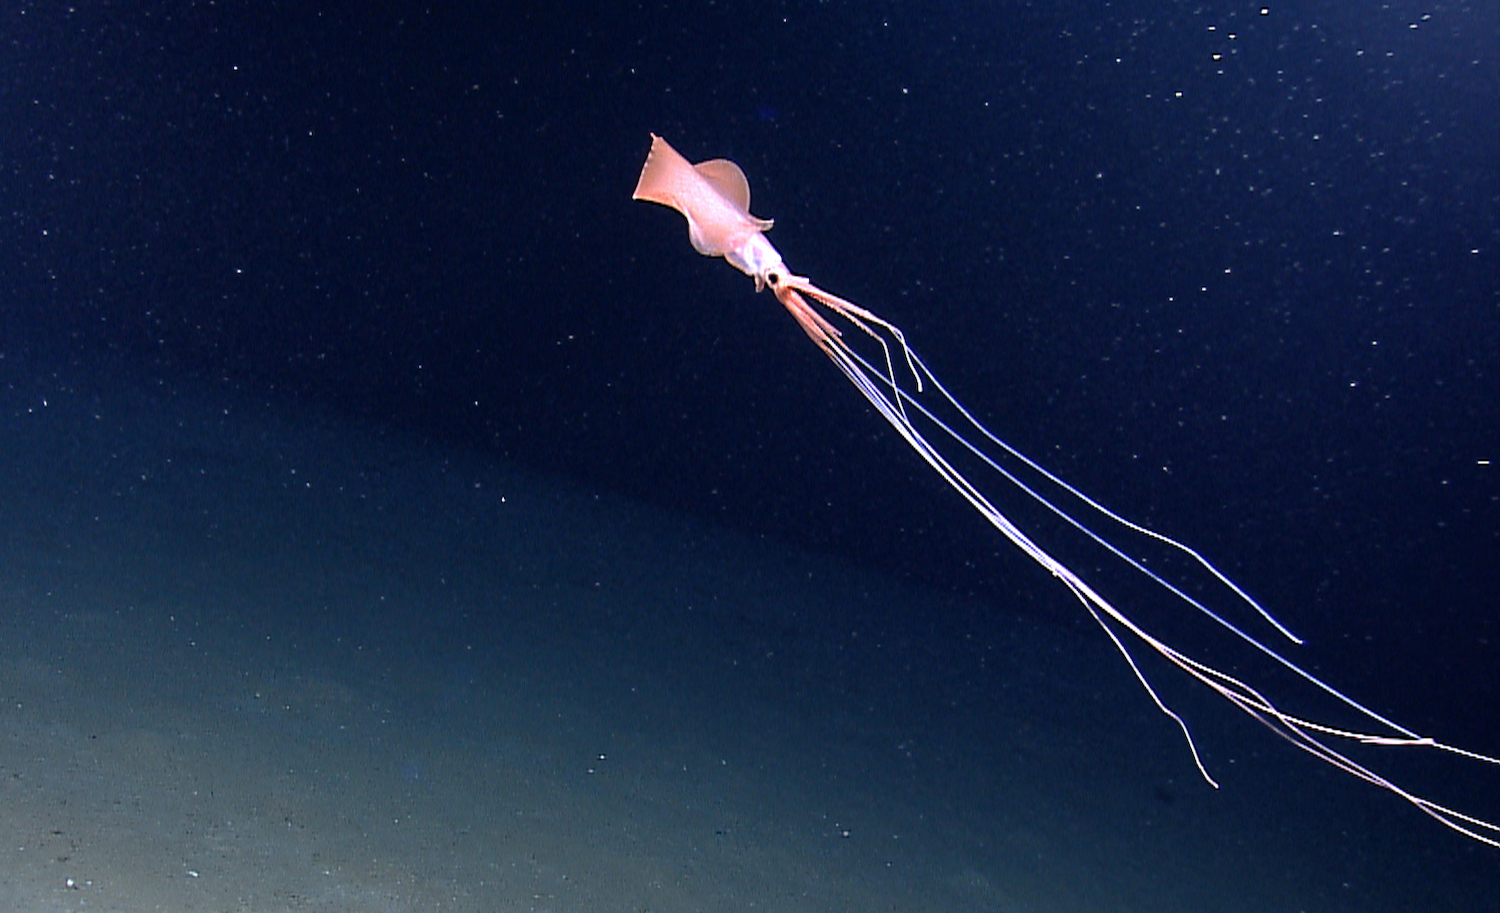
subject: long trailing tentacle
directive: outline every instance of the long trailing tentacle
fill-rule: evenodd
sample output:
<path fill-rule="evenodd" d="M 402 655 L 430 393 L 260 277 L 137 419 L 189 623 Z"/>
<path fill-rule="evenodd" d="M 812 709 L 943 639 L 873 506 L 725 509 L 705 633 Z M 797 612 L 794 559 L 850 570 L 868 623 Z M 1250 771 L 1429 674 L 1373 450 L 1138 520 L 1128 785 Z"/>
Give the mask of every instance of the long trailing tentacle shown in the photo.
<path fill-rule="evenodd" d="M 1311 673 L 1155 571 L 1003 465 L 986 444 L 1014 460 L 1107 521 L 1186 556 L 1229 593 L 1293 643 L 1302 642 L 1241 587 L 1190 546 L 1118 514 L 1035 462 L 986 428 L 947 389 L 907 343 L 903 332 L 885 319 L 798 276 L 776 274 L 766 282 L 812 340 L 923 460 L 1007 539 L 1065 584 L 1109 637 L 1157 708 L 1179 725 L 1199 772 L 1209 784 L 1217 786 L 1202 760 L 1187 723 L 1159 697 L 1120 634 L 1124 632 L 1299 749 L 1351 775 L 1391 793 L 1462 835 L 1500 849 L 1500 825 L 1422 798 L 1347 756 L 1329 740 L 1344 740 L 1372 746 L 1427 748 L 1500 767 L 1499 759 L 1424 737 L 1366 706 Z M 1360 732 L 1319 723 L 1286 712 L 1246 682 L 1178 651 L 1145 629 L 1017 526 L 933 444 L 912 419 L 914 414 L 1037 503 L 1158 586 L 1211 619 L 1219 627 L 1373 723 L 1386 727 L 1386 734 Z M 878 342 L 884 365 L 877 368 L 851 347 L 839 329 L 806 300 L 810 299 Z M 960 433 L 917 398 L 930 386 L 971 432 Z M 907 390 L 894 366 L 892 345 L 899 349 L 915 390 Z"/>

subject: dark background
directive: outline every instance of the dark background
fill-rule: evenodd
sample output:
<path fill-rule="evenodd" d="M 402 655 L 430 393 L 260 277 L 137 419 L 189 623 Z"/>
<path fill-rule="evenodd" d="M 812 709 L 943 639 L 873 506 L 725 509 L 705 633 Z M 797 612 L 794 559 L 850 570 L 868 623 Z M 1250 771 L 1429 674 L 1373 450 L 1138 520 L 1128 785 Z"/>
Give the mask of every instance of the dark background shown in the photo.
<path fill-rule="evenodd" d="M 270 402 L 293 400 L 451 443 L 907 577 L 992 597 L 996 610 L 1077 619 L 1072 599 L 968 512 L 852 392 L 775 303 L 727 265 L 695 256 L 678 215 L 628 198 L 654 131 L 692 159 L 736 159 L 791 268 L 897 322 L 938 373 L 999 434 L 1119 510 L 1201 547 L 1312 641 L 1310 664 L 1416 728 L 1465 733 L 1493 753 L 1500 740 L 1472 710 L 1500 702 L 1500 467 L 1500 292 L 1500 11 L 1491 3 L 1140 3 L 744 3 L 624 5 L 161 3 L 10 4 L 0 20 L 0 356 L 58 380 L 101 375 Z"/>

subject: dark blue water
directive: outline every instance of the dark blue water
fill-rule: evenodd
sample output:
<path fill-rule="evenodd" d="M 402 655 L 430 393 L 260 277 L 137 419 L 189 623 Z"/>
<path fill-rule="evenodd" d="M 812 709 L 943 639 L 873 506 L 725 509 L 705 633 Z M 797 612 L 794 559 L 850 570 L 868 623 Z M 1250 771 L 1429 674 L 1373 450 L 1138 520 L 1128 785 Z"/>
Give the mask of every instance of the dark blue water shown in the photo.
<path fill-rule="evenodd" d="M 1080 610 L 1068 594 L 998 537 L 928 473 L 748 278 L 691 252 L 679 216 L 628 199 L 653 131 L 693 159 L 735 159 L 791 268 L 895 321 L 946 383 L 996 431 L 1115 508 L 1202 548 L 1309 640 L 1308 665 L 1411 726 L 1495 755 L 1500 569 L 1500 121 L 1500 15 L 1488 5 L 1396 3 L 1368 9 L 1342 4 L 672 4 L 631 7 L 288 9 L 26 7 L 2 14 L 8 49 L 0 64 L 0 353 L 28 395 L 93 383 L 289 408 L 564 479 L 571 485 L 985 606 L 1009 623 L 1074 625 Z M 486 671 L 442 639 L 481 608 L 426 629 L 446 667 L 425 698 L 440 716 L 462 706 Z M 1441 848 L 1459 839 L 1398 805 L 1392 823 Z M 901 634 L 907 650 L 945 656 L 954 643 L 919 626 Z M 318 624 L 335 641 L 363 623 L 335 602 Z M 1462 865 L 1493 888 L 1499 855 L 1477 853 Z M 980 613 L 952 622 L 980 640 L 1001 635 Z M 395 776 L 425 785 L 432 765 L 412 756 Z M 787 635 L 815 655 L 829 643 Z M 1329 861 L 1330 892 L 1348 879 Z"/>

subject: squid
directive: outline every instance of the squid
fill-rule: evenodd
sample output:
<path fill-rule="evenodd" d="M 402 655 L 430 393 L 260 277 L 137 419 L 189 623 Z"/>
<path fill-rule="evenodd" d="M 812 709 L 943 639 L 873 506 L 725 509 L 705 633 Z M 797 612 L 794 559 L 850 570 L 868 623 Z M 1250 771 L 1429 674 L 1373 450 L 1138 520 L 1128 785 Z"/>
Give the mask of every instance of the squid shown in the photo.
<path fill-rule="evenodd" d="M 773 222 L 750 215 L 750 189 L 743 171 L 727 158 L 691 163 L 659 136 L 651 134 L 651 146 L 632 198 L 668 206 L 686 218 L 691 244 L 699 254 L 723 258 L 754 281 L 756 292 L 768 288 L 812 341 L 926 464 L 1006 539 L 1067 588 L 1113 644 L 1154 706 L 1177 726 L 1201 778 L 1217 789 L 1186 721 L 1161 696 L 1138 661 L 1135 651 L 1147 649 L 1305 753 L 1395 796 L 1465 837 L 1500 849 L 1500 825 L 1423 797 L 1352 757 L 1351 744 L 1441 752 L 1470 763 L 1500 767 L 1500 759 L 1438 741 L 1393 721 L 1308 671 L 1222 607 L 1227 602 L 1285 642 L 1300 646 L 1303 642 L 1242 587 L 1192 547 L 1111 510 L 992 433 L 953 395 L 908 344 L 903 330 L 878 315 L 791 272 L 765 234 Z M 1028 499 L 1168 597 L 1201 614 L 1228 635 L 1352 713 L 1360 728 L 1336 725 L 1291 712 L 1247 681 L 1171 645 L 1104 595 L 1100 586 L 1055 556 L 995 503 L 1003 489 Z M 1206 583 L 1201 589 L 1159 570 L 1145 555 L 1148 549 L 1170 553 Z"/>

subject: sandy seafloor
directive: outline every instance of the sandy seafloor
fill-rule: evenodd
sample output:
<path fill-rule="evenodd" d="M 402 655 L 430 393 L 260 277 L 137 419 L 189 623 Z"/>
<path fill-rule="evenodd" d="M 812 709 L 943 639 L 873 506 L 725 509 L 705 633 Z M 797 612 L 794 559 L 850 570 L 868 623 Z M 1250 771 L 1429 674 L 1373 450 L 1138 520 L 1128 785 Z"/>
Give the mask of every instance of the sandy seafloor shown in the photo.
<path fill-rule="evenodd" d="M 1203 785 L 1171 724 L 1155 713 L 1099 631 L 1073 617 L 1048 625 L 1004 617 L 1006 608 L 932 592 L 511 469 L 492 456 L 439 449 L 278 404 L 9 372 L 0 426 L 0 911 L 55 911 L 1496 911 L 1500 896 L 1500 854 L 1461 840 L 1391 798 L 1326 770 L 1191 690 L 1168 691 L 1192 719 L 1223 789 Z"/>

